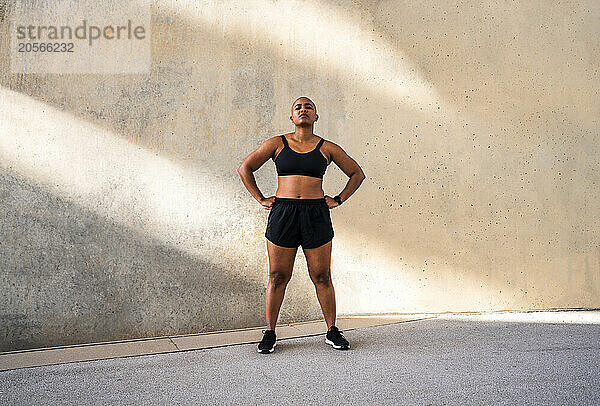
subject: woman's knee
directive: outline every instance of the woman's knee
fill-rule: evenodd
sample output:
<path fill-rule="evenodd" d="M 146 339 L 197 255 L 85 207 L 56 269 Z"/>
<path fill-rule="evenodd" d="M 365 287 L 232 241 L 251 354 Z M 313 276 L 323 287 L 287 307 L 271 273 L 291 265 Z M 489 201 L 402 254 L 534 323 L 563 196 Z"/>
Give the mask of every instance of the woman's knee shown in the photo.
<path fill-rule="evenodd" d="M 315 285 L 325 286 L 326 287 L 330 286 L 331 282 L 331 276 L 330 269 L 324 269 L 312 273 L 311 275 L 311 279 Z"/>
<path fill-rule="evenodd" d="M 276 287 L 282 286 L 287 284 L 291 278 L 290 274 L 286 272 L 276 270 L 271 272 L 269 278 L 269 282 Z"/>

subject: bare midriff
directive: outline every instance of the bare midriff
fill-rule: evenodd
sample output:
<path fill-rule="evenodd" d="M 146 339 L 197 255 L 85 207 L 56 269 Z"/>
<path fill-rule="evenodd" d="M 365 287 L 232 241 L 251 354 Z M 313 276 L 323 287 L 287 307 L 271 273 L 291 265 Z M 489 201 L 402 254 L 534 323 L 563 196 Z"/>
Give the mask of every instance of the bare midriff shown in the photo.
<path fill-rule="evenodd" d="M 285 198 L 309 199 L 324 198 L 324 192 L 322 188 L 322 179 L 310 176 L 298 175 L 288 175 L 284 176 L 278 176 L 278 187 L 275 194 L 276 197 Z"/>

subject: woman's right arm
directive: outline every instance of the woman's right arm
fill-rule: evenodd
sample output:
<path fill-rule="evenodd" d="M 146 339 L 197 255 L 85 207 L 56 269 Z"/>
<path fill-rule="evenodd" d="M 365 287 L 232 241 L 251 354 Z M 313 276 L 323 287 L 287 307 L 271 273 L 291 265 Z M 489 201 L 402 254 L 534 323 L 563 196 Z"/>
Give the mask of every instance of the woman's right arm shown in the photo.
<path fill-rule="evenodd" d="M 245 158 L 238 168 L 237 171 L 244 185 L 252 196 L 260 203 L 265 199 L 261 192 L 258 188 L 256 182 L 253 172 L 257 170 L 268 160 L 273 157 L 277 147 L 277 137 L 272 137 L 267 140 L 259 147 Z"/>

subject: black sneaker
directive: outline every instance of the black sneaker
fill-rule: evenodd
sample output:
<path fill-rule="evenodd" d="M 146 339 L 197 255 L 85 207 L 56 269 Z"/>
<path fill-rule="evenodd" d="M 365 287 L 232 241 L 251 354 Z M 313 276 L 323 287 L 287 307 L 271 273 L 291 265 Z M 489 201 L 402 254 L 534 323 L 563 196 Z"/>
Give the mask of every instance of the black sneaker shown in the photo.
<path fill-rule="evenodd" d="M 263 336 L 262 341 L 258 344 L 257 351 L 260 353 L 268 354 L 273 352 L 276 345 L 276 335 L 274 330 L 262 330 Z"/>
<path fill-rule="evenodd" d="M 349 342 L 345 338 L 342 334 L 340 330 L 334 325 L 327 331 L 325 342 L 328 344 L 332 345 L 333 348 L 341 350 L 345 350 L 350 348 Z"/>

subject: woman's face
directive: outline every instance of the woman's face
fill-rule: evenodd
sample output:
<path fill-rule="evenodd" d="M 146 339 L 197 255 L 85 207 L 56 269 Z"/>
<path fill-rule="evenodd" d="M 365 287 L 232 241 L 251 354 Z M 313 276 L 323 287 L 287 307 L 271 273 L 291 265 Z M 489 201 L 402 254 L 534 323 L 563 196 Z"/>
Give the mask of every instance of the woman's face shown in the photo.
<path fill-rule="evenodd" d="M 295 125 L 303 126 L 312 125 L 318 118 L 314 104 L 310 100 L 301 98 L 296 101 L 295 102 L 292 107 L 292 115 L 291 119 Z"/>

